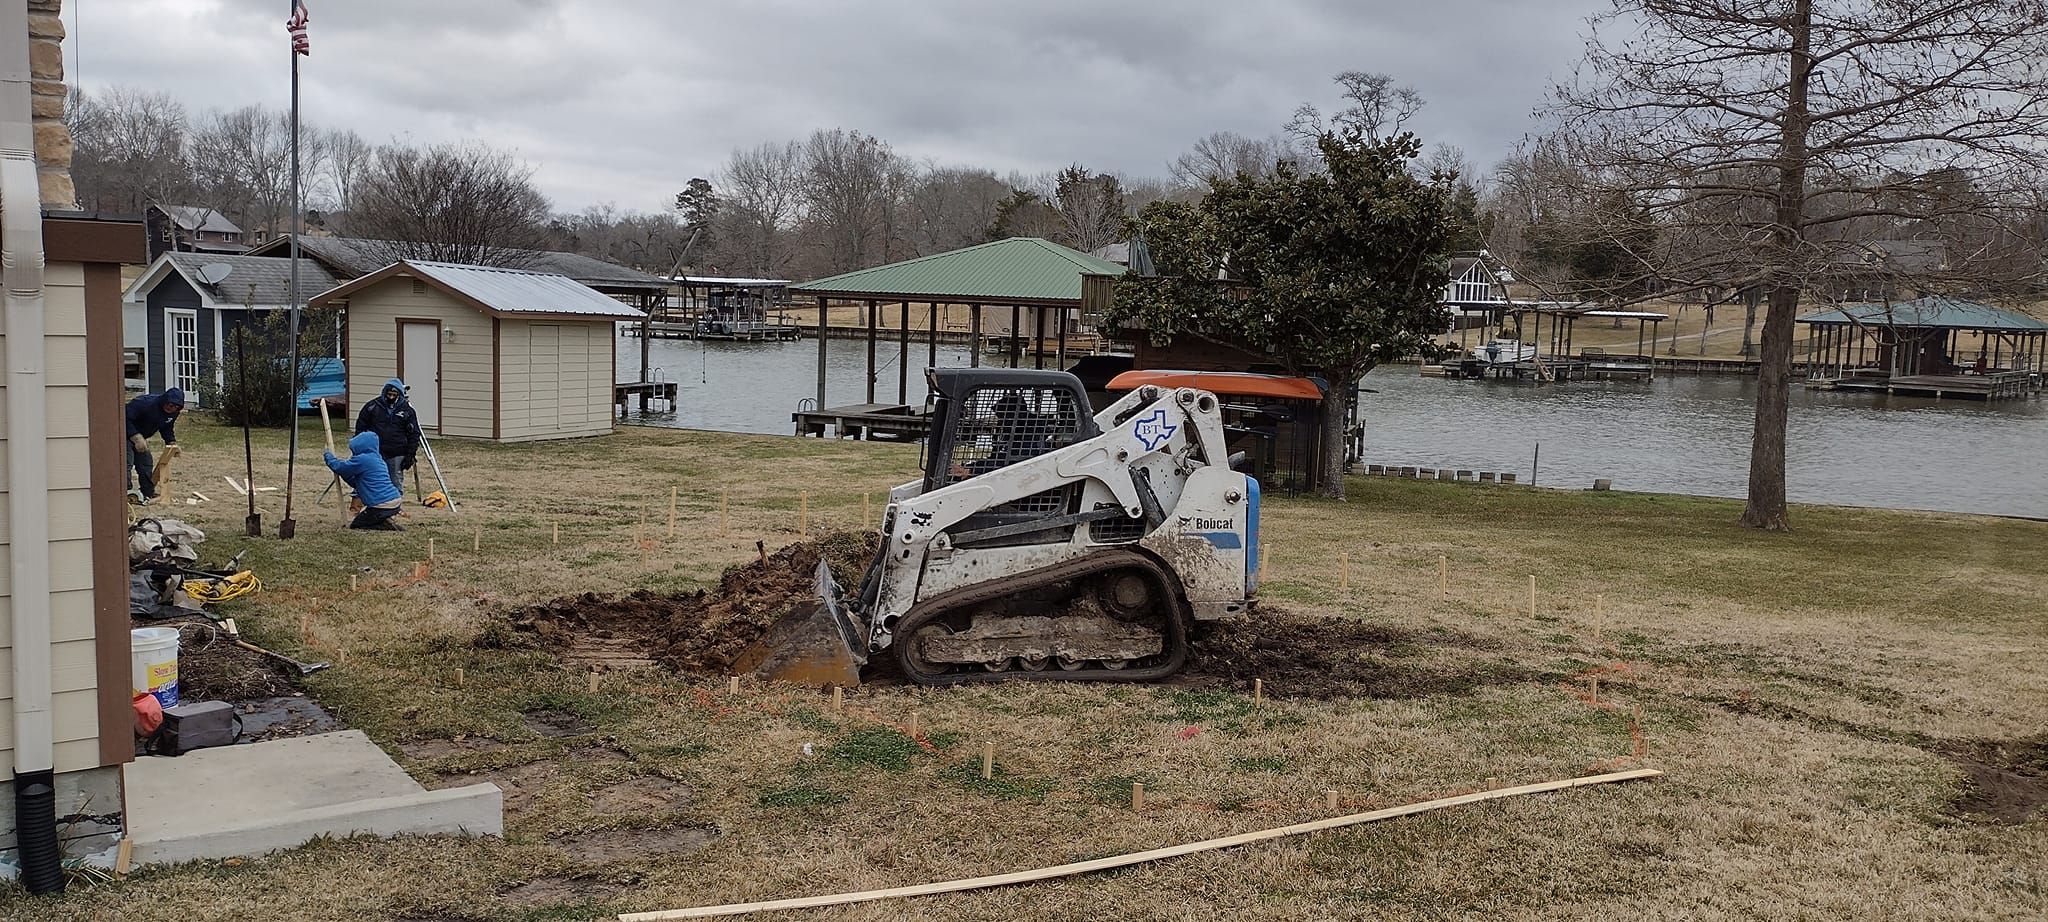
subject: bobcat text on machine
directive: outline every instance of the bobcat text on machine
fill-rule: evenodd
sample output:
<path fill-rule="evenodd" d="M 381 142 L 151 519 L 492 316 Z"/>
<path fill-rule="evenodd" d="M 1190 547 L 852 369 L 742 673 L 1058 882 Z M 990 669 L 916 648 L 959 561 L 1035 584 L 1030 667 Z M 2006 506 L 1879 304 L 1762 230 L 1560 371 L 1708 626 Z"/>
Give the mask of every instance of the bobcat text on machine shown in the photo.
<path fill-rule="evenodd" d="M 893 488 L 880 528 L 880 548 L 855 593 L 847 596 L 819 564 L 820 599 L 784 616 L 738 665 L 778 680 L 853 685 L 874 656 L 892 654 L 906 679 L 923 684 L 1030 679 L 1148 681 L 1171 675 L 1187 663 L 1191 622 L 1249 612 L 1258 574 L 1258 481 L 1231 469 L 1217 397 L 1195 388 L 1140 387 L 1091 417 L 1082 382 L 1066 372 L 976 368 L 927 371 L 934 397 L 922 479 Z"/>

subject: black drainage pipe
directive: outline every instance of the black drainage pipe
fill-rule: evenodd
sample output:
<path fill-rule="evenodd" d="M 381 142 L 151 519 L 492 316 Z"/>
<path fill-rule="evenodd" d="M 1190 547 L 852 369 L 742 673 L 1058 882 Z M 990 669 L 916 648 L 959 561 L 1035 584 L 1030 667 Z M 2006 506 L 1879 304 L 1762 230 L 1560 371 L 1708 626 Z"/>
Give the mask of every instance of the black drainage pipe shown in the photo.
<path fill-rule="evenodd" d="M 56 802 L 53 770 L 42 770 L 26 773 L 16 772 L 13 780 L 17 839 L 20 856 L 22 884 L 33 894 L 63 893 L 65 886 L 56 819 Z"/>

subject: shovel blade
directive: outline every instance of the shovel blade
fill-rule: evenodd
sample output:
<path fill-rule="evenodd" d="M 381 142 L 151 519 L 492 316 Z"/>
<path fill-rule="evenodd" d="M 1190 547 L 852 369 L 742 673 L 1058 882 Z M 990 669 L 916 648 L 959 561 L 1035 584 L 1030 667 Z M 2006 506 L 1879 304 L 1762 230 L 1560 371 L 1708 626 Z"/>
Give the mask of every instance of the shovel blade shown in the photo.
<path fill-rule="evenodd" d="M 260 514 L 252 514 L 245 517 L 245 534 L 250 538 L 262 537 L 263 532 Z"/>
<path fill-rule="evenodd" d="M 733 668 L 738 673 L 750 673 L 765 680 L 820 686 L 854 687 L 860 684 L 860 671 L 866 660 L 865 632 L 843 604 L 841 591 L 822 560 L 818 568 L 817 597 L 799 604 L 772 623 L 767 630 L 734 661 Z"/>

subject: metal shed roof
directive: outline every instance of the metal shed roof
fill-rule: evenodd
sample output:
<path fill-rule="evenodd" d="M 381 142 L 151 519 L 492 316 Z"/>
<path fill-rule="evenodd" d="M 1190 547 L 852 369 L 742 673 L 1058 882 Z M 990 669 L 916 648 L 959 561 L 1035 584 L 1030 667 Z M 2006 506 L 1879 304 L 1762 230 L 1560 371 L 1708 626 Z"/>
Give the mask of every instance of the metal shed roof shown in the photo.
<path fill-rule="evenodd" d="M 836 297 L 923 300 L 955 302 L 1079 304 L 1083 275 L 1124 275 L 1126 267 L 1038 238 L 1018 237 L 837 275 L 792 287 L 792 292 Z"/>
<path fill-rule="evenodd" d="M 1868 326 L 1887 326 L 2019 332 L 2048 331 L 2048 323 L 2030 316 L 1973 302 L 1941 297 L 1927 297 L 1896 303 L 1871 303 L 1852 305 L 1799 318 L 1800 323 L 1823 325 L 1858 324 Z"/>
<path fill-rule="evenodd" d="M 168 216 L 181 228 L 186 230 L 240 234 L 243 230 L 223 214 L 215 209 L 199 206 L 177 205 L 159 205 L 158 208 Z"/>
<path fill-rule="evenodd" d="M 425 261 L 404 260 L 327 291 L 312 300 L 322 303 L 346 298 L 357 291 L 396 276 L 415 276 L 492 316 L 601 320 L 635 320 L 644 318 L 644 313 L 566 276 L 528 271 Z"/>

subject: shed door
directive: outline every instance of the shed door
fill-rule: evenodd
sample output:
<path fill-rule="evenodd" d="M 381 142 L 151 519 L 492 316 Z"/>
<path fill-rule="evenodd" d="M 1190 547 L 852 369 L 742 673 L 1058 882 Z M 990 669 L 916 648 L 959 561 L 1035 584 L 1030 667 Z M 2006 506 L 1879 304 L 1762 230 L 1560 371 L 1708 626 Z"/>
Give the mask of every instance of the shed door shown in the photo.
<path fill-rule="evenodd" d="M 422 428 L 438 430 L 440 422 L 440 325 L 432 322 L 400 322 L 399 377 L 405 381 L 410 391 L 409 398 Z"/>

